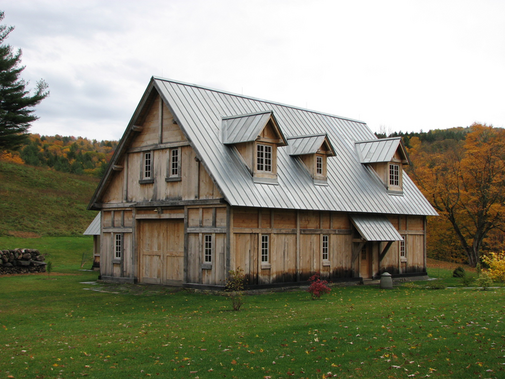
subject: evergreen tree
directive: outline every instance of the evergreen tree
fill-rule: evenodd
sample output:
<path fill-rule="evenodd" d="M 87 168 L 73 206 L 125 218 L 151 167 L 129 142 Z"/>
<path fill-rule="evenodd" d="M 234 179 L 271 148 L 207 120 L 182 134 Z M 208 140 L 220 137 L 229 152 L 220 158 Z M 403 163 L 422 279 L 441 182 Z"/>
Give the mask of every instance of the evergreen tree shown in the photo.
<path fill-rule="evenodd" d="M 34 114 L 34 107 L 50 94 L 47 90 L 48 86 L 44 80 L 38 81 L 33 95 L 26 89 L 27 83 L 19 77 L 25 67 L 20 65 L 22 52 L 19 48 L 16 52 L 10 45 L 4 43 L 8 36 L 14 28 L 13 26 L 0 25 L 0 151 L 5 150 L 12 150 L 18 148 L 27 138 L 26 130 L 30 127 L 31 123 L 39 118 Z M 4 12 L 0 10 L 0 23 L 4 18 Z"/>

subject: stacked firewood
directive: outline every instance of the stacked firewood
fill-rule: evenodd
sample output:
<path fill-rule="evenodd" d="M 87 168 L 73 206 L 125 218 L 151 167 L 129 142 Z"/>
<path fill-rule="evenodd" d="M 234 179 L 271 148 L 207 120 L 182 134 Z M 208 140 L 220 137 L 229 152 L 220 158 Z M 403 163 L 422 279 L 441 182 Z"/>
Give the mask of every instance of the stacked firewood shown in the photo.
<path fill-rule="evenodd" d="M 37 249 L 15 249 L 11 250 L 0 250 L 0 275 L 25 273 L 46 272 L 46 267 L 45 258 Z"/>

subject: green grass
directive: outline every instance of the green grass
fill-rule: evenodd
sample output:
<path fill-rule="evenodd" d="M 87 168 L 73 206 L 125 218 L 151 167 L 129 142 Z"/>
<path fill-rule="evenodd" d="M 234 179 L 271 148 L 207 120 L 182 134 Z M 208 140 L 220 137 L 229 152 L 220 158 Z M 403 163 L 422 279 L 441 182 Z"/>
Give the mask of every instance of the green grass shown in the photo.
<path fill-rule="evenodd" d="M 86 248 L 86 239 L 78 238 L 74 245 L 54 238 L 45 240 L 55 262 L 55 274 L 4 277 L 0 279 L 0 378 L 69 378 L 86 376 L 93 378 L 136 378 L 154 376 L 169 378 L 321 378 L 329 372 L 341 377 L 381 378 L 436 377 L 505 377 L 505 323 L 504 289 L 481 291 L 458 288 L 437 291 L 399 286 L 392 290 L 383 290 L 374 286 L 333 287 L 331 293 L 314 302 L 308 293 L 301 290 L 248 295 L 241 312 L 232 312 L 227 297 L 155 286 L 81 283 L 97 280 L 97 273 L 80 271 L 80 248 Z"/>
<path fill-rule="evenodd" d="M 97 179 L 86 176 L 67 174 L 46 169 L 0 161 L 0 232 L 0 236 L 12 235 L 17 236 L 39 235 L 46 236 L 81 235 L 97 213 L 89 211 L 86 208 L 98 183 Z"/>

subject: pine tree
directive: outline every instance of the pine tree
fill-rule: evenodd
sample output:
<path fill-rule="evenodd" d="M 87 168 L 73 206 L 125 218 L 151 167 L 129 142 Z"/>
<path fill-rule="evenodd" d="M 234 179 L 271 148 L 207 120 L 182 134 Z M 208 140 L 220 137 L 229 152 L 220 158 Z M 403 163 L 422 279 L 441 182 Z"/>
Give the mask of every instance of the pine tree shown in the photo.
<path fill-rule="evenodd" d="M 38 81 L 33 95 L 26 89 L 27 83 L 19 77 L 25 67 L 20 65 L 22 52 L 19 48 L 16 52 L 10 45 L 3 43 L 14 28 L 13 26 L 0 25 L 0 151 L 5 150 L 13 150 L 19 147 L 26 140 L 27 136 L 26 132 L 32 122 L 38 119 L 34 112 L 34 106 L 38 104 L 49 95 L 47 83 L 43 80 Z M 4 18 L 4 12 L 0 10 L 0 23 Z"/>

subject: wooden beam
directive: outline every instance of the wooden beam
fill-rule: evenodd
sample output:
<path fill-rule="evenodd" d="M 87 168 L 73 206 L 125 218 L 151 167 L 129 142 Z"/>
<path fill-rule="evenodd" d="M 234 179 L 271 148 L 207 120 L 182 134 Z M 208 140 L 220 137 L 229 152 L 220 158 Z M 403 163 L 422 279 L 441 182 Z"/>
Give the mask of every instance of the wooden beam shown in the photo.
<path fill-rule="evenodd" d="M 132 131 L 137 132 L 142 132 L 143 128 L 143 126 L 135 125 L 132 127 Z"/>
<path fill-rule="evenodd" d="M 387 241 L 387 243 L 382 252 L 380 253 L 379 258 L 379 262 L 381 262 L 392 245 L 393 241 Z"/>
<path fill-rule="evenodd" d="M 362 240 L 362 241 L 358 243 L 354 243 L 353 251 L 352 256 L 351 263 L 355 261 L 358 257 L 360 252 L 367 242 L 366 240 Z"/>

